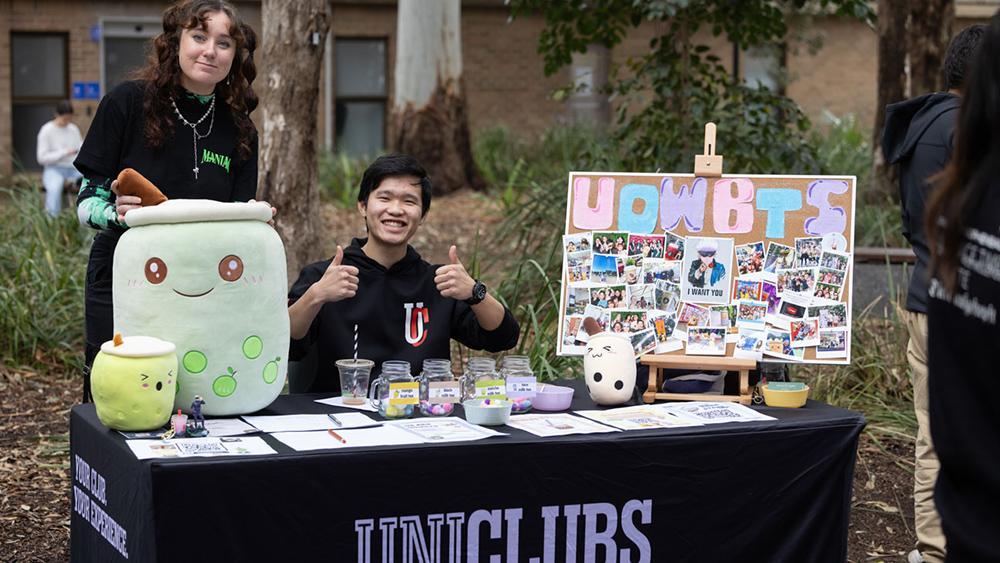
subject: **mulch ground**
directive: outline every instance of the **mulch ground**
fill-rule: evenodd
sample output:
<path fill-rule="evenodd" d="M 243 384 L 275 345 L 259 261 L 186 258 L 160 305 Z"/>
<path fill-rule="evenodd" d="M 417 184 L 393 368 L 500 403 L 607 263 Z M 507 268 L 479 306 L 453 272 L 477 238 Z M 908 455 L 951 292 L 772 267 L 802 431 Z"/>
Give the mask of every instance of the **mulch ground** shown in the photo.
<path fill-rule="evenodd" d="M 12 372 L 0 370 L 0 395 L 4 396 L 0 409 L 0 560 L 25 562 L 69 561 L 70 476 L 69 467 L 69 409 L 80 400 L 81 382 L 32 372 Z"/>
<path fill-rule="evenodd" d="M 0 504 L 0 561 L 21 562 L 69 561 L 70 478 L 68 425 L 69 409 L 81 399 L 81 379 L 49 372 L 15 371 L 0 365 Z M 849 532 L 848 561 L 905 561 L 905 555 L 913 546 L 912 472 L 913 444 L 906 441 L 876 441 L 865 434 L 859 445 Z M 465 191 L 450 197 L 436 199 L 415 243 L 426 259 L 439 264 L 447 260 L 448 245 L 457 244 L 462 257 L 468 255 L 478 240 L 482 252 L 489 250 L 489 236 L 500 218 L 485 197 Z M 330 243 L 323 251 L 330 256 L 336 244 L 349 244 L 350 237 L 364 234 L 357 212 L 326 206 L 323 211 Z"/>

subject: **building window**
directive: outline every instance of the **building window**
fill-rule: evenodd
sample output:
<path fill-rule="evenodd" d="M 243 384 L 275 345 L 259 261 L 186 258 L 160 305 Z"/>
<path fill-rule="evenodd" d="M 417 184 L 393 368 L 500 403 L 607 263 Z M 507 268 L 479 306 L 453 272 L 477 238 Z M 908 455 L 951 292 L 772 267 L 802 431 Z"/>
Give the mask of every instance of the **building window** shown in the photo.
<path fill-rule="evenodd" d="M 160 32 L 161 28 L 160 18 L 149 18 L 127 19 L 104 18 L 101 22 L 102 35 L 101 50 L 102 92 L 106 93 L 122 82 L 129 79 L 130 74 L 144 66 L 152 45 L 150 39 Z"/>
<path fill-rule="evenodd" d="M 764 88 L 779 94 L 783 94 L 785 90 L 785 83 L 786 51 L 782 45 L 755 46 L 742 51 L 743 73 L 743 81 L 747 86 Z M 733 68 L 739 68 L 735 64 Z"/>
<path fill-rule="evenodd" d="M 373 156 L 382 151 L 385 145 L 387 97 L 387 41 L 383 39 L 369 39 L 337 38 L 335 42 L 336 93 L 335 116 L 335 145 L 338 151 L 354 156 Z"/>
<path fill-rule="evenodd" d="M 15 32 L 11 34 L 12 94 L 13 166 L 15 170 L 36 170 L 41 168 L 36 159 L 37 134 L 42 125 L 54 117 L 55 107 L 58 102 L 69 98 L 67 54 L 68 35 L 64 33 L 25 33 Z"/>

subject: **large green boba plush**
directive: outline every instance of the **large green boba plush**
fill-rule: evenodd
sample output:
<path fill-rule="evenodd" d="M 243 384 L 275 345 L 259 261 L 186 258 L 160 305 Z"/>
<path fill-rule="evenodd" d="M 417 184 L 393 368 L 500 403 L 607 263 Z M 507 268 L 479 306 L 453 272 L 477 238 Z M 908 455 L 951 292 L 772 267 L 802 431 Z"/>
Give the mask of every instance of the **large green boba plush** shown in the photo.
<path fill-rule="evenodd" d="M 133 336 L 123 338 L 117 333 L 114 339 L 103 344 L 93 363 L 91 374 L 91 386 L 98 417 L 103 424 L 111 429 L 129 431 L 143 431 L 161 428 L 169 419 L 173 408 L 176 384 L 177 362 L 174 344 L 153 337 Z"/>
<path fill-rule="evenodd" d="M 254 412 L 269 405 L 279 394 L 285 381 L 289 341 L 286 264 L 282 240 L 267 222 L 271 217 L 270 207 L 263 202 L 227 203 L 205 200 L 170 200 L 154 206 L 131 210 L 124 216 L 129 228 L 122 236 L 116 248 L 113 267 L 113 298 L 115 330 L 127 334 L 146 334 L 176 343 L 179 368 L 175 407 L 188 411 L 196 394 L 204 398 L 203 413 L 209 415 L 236 415 Z"/>

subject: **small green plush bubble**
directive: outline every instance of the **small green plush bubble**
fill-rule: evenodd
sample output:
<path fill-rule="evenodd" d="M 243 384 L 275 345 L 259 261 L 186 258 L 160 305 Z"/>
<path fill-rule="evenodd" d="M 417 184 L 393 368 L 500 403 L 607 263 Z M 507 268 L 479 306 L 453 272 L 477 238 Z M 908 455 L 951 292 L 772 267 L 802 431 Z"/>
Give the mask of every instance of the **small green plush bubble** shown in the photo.
<path fill-rule="evenodd" d="M 235 392 L 237 385 L 236 379 L 229 375 L 224 375 L 216 378 L 212 385 L 213 392 L 220 397 L 226 397 L 231 395 Z"/>
<path fill-rule="evenodd" d="M 262 375 L 265 382 L 269 384 L 274 382 L 277 378 L 278 374 L 278 358 L 274 361 L 268 362 L 264 367 Z"/>
<path fill-rule="evenodd" d="M 253 335 L 246 338 L 243 343 L 243 352 L 246 358 L 251 359 L 256 359 L 262 353 L 263 345 L 261 338 L 257 336 Z"/>
<path fill-rule="evenodd" d="M 204 371 L 207 366 L 207 357 L 201 351 L 195 350 L 189 350 L 183 357 L 182 363 L 185 370 L 192 374 L 196 374 Z"/>

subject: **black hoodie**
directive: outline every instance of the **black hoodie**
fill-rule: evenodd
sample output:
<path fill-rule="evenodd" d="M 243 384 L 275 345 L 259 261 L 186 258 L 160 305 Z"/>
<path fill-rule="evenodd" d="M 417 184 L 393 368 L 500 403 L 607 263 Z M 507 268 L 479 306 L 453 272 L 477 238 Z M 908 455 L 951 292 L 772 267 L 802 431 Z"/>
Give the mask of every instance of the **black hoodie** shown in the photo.
<path fill-rule="evenodd" d="M 899 164 L 899 181 L 903 234 L 912 246 L 917 259 L 910 282 L 906 303 L 906 310 L 926 314 L 928 298 L 928 271 L 930 255 L 924 228 L 924 212 L 930 189 L 929 178 L 943 169 L 949 160 L 953 149 L 952 136 L 960 105 L 960 97 L 949 93 L 932 93 L 887 106 L 885 126 L 882 133 L 881 146 L 888 164 Z"/>
<path fill-rule="evenodd" d="M 311 345 L 316 344 L 319 364 L 311 392 L 339 392 L 340 386 L 335 361 L 354 356 L 354 324 L 358 325 L 358 357 L 372 360 L 376 363 L 372 377 L 380 372 L 381 362 L 388 360 L 409 360 L 413 375 L 419 374 L 424 358 L 450 358 L 450 342 L 452 338 L 473 349 L 498 352 L 514 348 L 519 336 L 519 325 L 507 308 L 501 326 L 491 332 L 481 328 L 470 306 L 460 301 L 442 296 L 433 283 L 437 266 L 425 262 L 412 247 L 408 246 L 406 255 L 388 269 L 366 255 L 361 248 L 368 239 L 355 239 L 344 251 L 343 264 L 359 268 L 359 283 L 355 298 L 323 304 L 304 339 L 291 341 L 290 357 L 293 361 L 304 357 Z M 331 263 L 329 259 L 304 267 L 289 293 L 289 306 L 297 301 L 311 285 L 320 279 Z"/>

